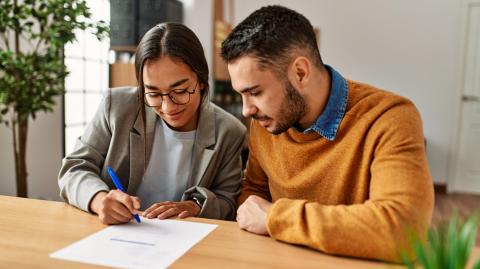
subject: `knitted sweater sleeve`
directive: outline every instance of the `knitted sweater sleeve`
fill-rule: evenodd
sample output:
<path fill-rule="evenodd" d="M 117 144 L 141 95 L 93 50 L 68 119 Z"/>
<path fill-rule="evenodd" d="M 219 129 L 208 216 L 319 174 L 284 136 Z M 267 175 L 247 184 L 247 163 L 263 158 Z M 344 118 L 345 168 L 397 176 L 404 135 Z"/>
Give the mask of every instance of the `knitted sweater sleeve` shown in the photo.
<path fill-rule="evenodd" d="M 250 150 L 246 167 L 242 184 L 241 193 L 238 199 L 238 207 L 251 195 L 256 195 L 265 199 L 269 201 L 272 201 L 268 183 L 268 178 L 258 161 L 255 155 L 255 148 L 251 144 L 251 138 L 249 141 L 249 150 Z M 251 124 L 249 136 L 255 136 L 253 123 Z"/>
<path fill-rule="evenodd" d="M 424 234 L 430 222 L 433 208 L 433 186 L 426 158 L 421 120 L 418 112 L 412 103 L 390 108 L 372 124 L 366 139 L 375 139 L 374 155 L 369 167 L 371 175 L 369 193 L 369 199 L 360 204 L 344 205 L 325 205 L 315 202 L 283 198 L 274 202 L 267 216 L 267 228 L 270 235 L 277 240 L 307 246 L 331 254 L 350 256 L 391 261 L 400 261 L 399 252 L 406 247 L 406 234 L 413 231 L 419 234 Z"/>

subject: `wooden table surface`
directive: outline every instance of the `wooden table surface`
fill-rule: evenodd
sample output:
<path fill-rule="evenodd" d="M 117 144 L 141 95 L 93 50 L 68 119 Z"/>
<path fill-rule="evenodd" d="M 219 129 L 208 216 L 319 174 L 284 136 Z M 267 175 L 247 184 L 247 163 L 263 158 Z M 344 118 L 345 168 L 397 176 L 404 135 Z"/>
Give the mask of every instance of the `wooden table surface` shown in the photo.
<path fill-rule="evenodd" d="M 105 268 L 101 266 L 97 266 L 55 259 L 48 257 L 52 253 L 106 227 L 106 225 L 101 224 L 97 217 L 60 202 L 46 201 L 3 196 L 0 196 L 0 267 L 5 268 Z M 226 268 L 230 269 L 241 268 L 361 268 L 405 268 L 401 266 L 378 262 L 327 255 L 307 248 L 282 243 L 265 236 L 259 236 L 240 230 L 235 222 L 224 221 L 195 218 L 189 218 L 189 221 L 217 224 L 217 228 L 173 264 L 170 268 Z M 480 257 L 478 247 L 474 252 L 474 257 Z"/>

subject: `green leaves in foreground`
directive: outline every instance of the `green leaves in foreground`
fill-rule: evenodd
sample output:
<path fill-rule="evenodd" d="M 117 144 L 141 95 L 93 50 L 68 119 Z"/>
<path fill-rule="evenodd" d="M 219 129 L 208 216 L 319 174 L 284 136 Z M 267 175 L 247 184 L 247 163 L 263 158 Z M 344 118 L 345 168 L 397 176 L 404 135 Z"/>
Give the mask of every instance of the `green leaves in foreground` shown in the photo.
<path fill-rule="evenodd" d="M 463 222 L 459 220 L 455 213 L 448 222 L 442 223 L 435 227 L 429 228 L 427 241 L 421 240 L 417 237 L 411 241 L 411 246 L 417 258 L 416 263 L 412 260 L 404 253 L 402 257 L 405 264 L 408 268 L 413 269 L 416 265 L 426 269 L 465 269 L 476 239 L 478 223 L 479 220 L 477 215 L 473 215 Z M 480 269 L 480 259 L 474 263 L 473 269 Z"/>

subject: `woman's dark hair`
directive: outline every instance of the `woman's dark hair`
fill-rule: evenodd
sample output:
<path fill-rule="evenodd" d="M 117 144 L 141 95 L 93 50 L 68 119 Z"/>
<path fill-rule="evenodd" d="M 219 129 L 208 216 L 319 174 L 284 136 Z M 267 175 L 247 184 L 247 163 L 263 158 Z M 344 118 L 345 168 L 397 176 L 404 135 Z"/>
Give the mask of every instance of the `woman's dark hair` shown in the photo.
<path fill-rule="evenodd" d="M 145 92 L 143 80 L 143 69 L 147 60 L 154 60 L 166 56 L 170 57 L 173 61 L 181 61 L 191 68 L 198 78 L 199 84 L 203 85 L 202 96 L 202 102 L 208 99 L 209 82 L 209 71 L 202 44 L 194 32 L 184 25 L 178 23 L 166 22 L 157 25 L 150 29 L 143 37 L 137 47 L 135 58 L 135 69 L 138 88 L 138 100 L 140 107 L 140 111 L 142 118 L 144 133 L 146 136 L 145 108 L 144 94 Z M 144 150 L 145 154 L 144 170 L 146 170 L 146 137 L 145 138 Z"/>
<path fill-rule="evenodd" d="M 319 51 L 314 30 L 310 22 L 306 17 L 295 11 L 281 6 L 276 5 L 272 6 L 268 6 L 258 9 L 237 25 L 222 43 L 222 57 L 227 63 L 246 55 L 251 55 L 259 59 L 260 67 L 268 67 L 282 77 L 290 62 L 293 52 L 303 54 L 309 58 L 316 67 L 323 68 L 323 63 Z"/>
<path fill-rule="evenodd" d="M 144 87 L 143 82 L 143 68 L 147 60 L 154 60 L 166 56 L 170 57 L 174 60 L 180 61 L 188 65 L 197 76 L 200 84 L 205 85 L 202 94 L 202 99 L 207 95 L 209 87 L 208 79 L 209 75 L 208 65 L 205 57 L 203 48 L 201 43 L 197 36 L 189 28 L 182 24 L 170 22 L 166 22 L 157 25 L 150 29 L 142 38 L 137 48 L 135 56 L 135 69 L 139 92 L 142 102 L 143 102 Z"/>

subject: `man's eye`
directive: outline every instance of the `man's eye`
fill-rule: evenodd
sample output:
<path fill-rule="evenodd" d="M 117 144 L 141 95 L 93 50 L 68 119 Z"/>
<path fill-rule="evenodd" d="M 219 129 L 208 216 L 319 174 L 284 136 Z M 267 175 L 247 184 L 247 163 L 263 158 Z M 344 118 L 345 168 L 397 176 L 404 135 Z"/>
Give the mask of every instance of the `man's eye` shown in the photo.
<path fill-rule="evenodd" d="M 258 96 L 259 94 L 259 92 L 257 91 L 251 91 L 249 92 L 250 96 Z"/>

